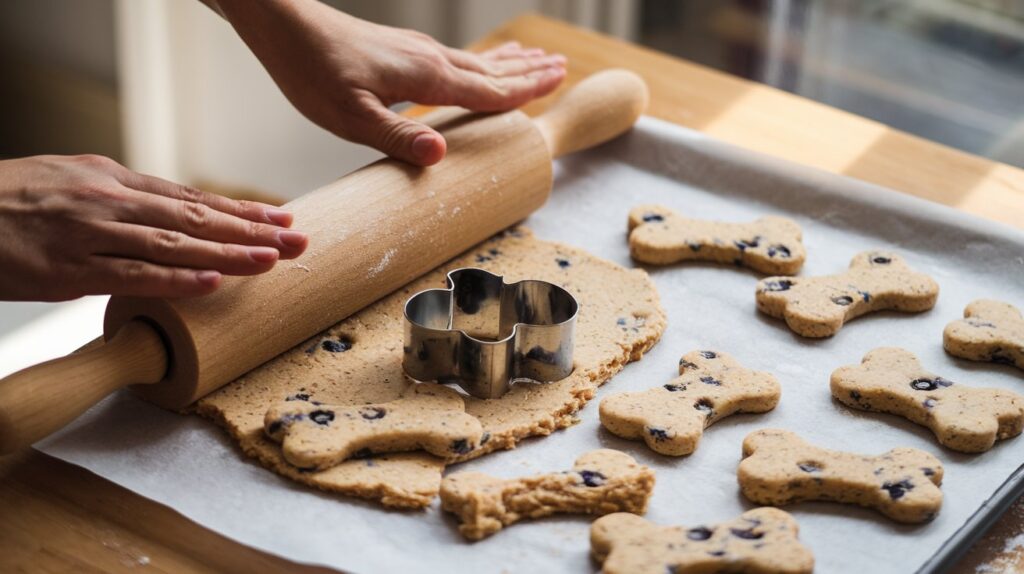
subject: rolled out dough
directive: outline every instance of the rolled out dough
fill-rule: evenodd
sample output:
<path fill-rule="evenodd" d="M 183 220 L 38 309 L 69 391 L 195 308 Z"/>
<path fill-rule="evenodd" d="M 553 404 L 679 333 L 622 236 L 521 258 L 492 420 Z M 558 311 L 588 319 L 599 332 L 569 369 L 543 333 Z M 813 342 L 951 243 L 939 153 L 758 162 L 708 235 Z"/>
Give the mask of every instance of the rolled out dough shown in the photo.
<path fill-rule="evenodd" d="M 393 508 L 424 508 L 438 493 L 445 463 L 425 453 L 392 454 L 349 460 L 323 471 L 303 472 L 284 461 L 279 445 L 263 436 L 263 417 L 270 405 L 297 394 L 309 394 L 309 399 L 331 404 L 362 404 L 394 401 L 410 383 L 401 370 L 404 303 L 415 291 L 445 286 L 445 272 L 462 267 L 479 267 L 504 276 L 507 282 L 536 278 L 558 284 L 572 293 L 580 302 L 574 355 L 575 371 L 567 378 L 551 384 L 518 384 L 500 400 L 481 400 L 466 396 L 466 411 L 479 418 L 488 439 L 482 447 L 471 452 L 467 458 L 514 447 L 519 440 L 573 425 L 576 413 L 594 396 L 595 389 L 652 347 L 664 331 L 667 322 L 654 285 L 644 271 L 626 269 L 578 249 L 537 239 L 522 227 L 501 234 L 439 268 L 199 401 L 196 412 L 219 423 L 238 441 L 243 451 L 279 474 L 308 485 L 346 495 L 373 500 Z"/>

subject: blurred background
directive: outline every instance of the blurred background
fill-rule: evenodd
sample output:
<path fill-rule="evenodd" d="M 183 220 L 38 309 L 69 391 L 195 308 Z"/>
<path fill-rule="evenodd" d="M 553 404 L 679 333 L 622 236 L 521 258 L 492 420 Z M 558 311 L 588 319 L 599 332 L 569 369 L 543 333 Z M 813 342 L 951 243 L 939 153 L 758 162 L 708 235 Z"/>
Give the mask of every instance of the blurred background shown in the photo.
<path fill-rule="evenodd" d="M 288 199 L 315 188 L 377 157 L 372 151 L 341 141 L 304 120 L 287 102 L 230 27 L 196 0 L 3 0 L 0 13 L 0 158 L 47 153 L 99 153 L 115 158 L 136 170 L 212 189 L 250 188 Z M 451 45 L 463 46 L 524 11 L 539 12 L 790 91 L 973 153 L 1024 167 L 1024 0 L 329 0 L 330 4 L 359 17 L 386 24 L 422 30 Z M 0 334 L 45 306 L 0 305 Z"/>

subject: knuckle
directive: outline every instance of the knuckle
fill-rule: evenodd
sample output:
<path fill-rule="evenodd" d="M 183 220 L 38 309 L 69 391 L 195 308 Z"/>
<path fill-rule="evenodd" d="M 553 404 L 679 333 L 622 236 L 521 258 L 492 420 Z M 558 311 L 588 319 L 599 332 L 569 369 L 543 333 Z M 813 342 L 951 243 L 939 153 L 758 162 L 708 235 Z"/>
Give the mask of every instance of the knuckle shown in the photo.
<path fill-rule="evenodd" d="M 185 240 L 186 236 L 179 232 L 161 229 L 158 229 L 150 234 L 149 251 L 156 255 L 167 255 L 172 253 L 181 247 Z"/>
<path fill-rule="evenodd" d="M 242 214 L 256 214 L 260 209 L 255 202 L 247 200 L 229 200 L 229 204 L 233 205 L 237 213 Z"/>
<path fill-rule="evenodd" d="M 114 165 L 118 165 L 111 158 L 97 154 L 83 154 L 74 157 L 73 159 L 82 164 L 95 167 L 108 167 Z"/>
<path fill-rule="evenodd" d="M 181 216 L 183 221 L 187 228 L 192 229 L 200 229 L 206 227 L 210 219 L 209 208 L 202 204 L 188 201 L 182 201 L 181 206 L 182 213 Z"/>
<path fill-rule="evenodd" d="M 178 188 L 178 199 L 183 201 L 196 203 L 202 201 L 205 197 L 205 193 L 198 189 L 191 186 L 183 185 Z"/>
<path fill-rule="evenodd" d="M 258 222 L 248 221 L 245 225 L 245 234 L 248 239 L 255 241 L 261 239 L 264 235 L 264 226 Z"/>
<path fill-rule="evenodd" d="M 143 282 L 147 278 L 146 269 L 146 265 L 141 261 L 133 261 L 125 261 L 120 267 L 118 271 L 119 279 L 123 282 L 130 285 Z"/>

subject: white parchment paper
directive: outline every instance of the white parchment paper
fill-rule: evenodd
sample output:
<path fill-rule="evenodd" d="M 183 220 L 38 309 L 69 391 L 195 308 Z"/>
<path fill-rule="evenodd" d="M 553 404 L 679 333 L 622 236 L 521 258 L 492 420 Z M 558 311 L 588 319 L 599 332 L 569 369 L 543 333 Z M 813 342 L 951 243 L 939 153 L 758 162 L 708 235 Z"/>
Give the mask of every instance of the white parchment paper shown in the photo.
<path fill-rule="evenodd" d="M 657 470 L 657 485 L 647 518 L 659 523 L 693 525 L 723 521 L 751 507 L 738 491 L 735 475 L 743 436 L 761 427 L 793 429 L 816 445 L 874 454 L 902 445 L 935 453 L 946 467 L 944 508 L 935 522 L 920 526 L 899 526 L 868 510 L 838 504 L 808 503 L 788 507 L 801 524 L 801 538 L 815 552 L 818 573 L 905 573 L 917 570 L 1024 460 L 1024 437 L 1008 441 L 981 455 L 963 455 L 939 447 L 929 431 L 893 416 L 852 411 L 830 400 L 828 381 L 834 367 L 858 362 L 870 348 L 899 345 L 917 354 L 927 368 L 965 385 L 1001 387 L 1024 392 L 1024 377 L 1011 367 L 964 362 L 943 353 L 941 330 L 974 298 L 993 297 L 1024 307 L 1024 233 L 863 183 L 766 159 L 675 126 L 644 118 L 632 133 L 606 146 L 557 162 L 555 190 L 548 205 L 526 221 L 539 237 L 575 245 L 625 266 L 632 266 L 625 240 L 626 212 L 638 203 L 661 203 L 698 218 L 743 221 L 772 213 L 790 216 L 802 224 L 809 255 L 804 275 L 841 272 L 855 253 L 872 248 L 898 249 L 916 269 L 931 274 L 943 288 L 936 309 L 920 315 L 882 313 L 854 320 L 829 340 L 811 341 L 794 336 L 782 322 L 759 315 L 754 306 L 755 273 L 735 267 L 695 264 L 650 269 L 669 315 L 669 328 L 656 349 L 606 384 L 580 415 L 580 425 L 458 467 L 511 476 L 569 468 L 577 454 L 599 447 L 623 449 Z M 434 508 L 422 513 L 393 512 L 295 485 L 248 461 L 212 422 L 165 412 L 122 393 L 103 402 L 62 432 L 38 445 L 42 451 L 86 468 L 140 494 L 167 505 L 200 524 L 236 540 L 298 562 L 321 564 L 352 572 L 593 572 L 598 568 L 588 559 L 588 517 L 558 517 L 515 525 L 480 543 L 468 544 L 456 534 L 454 521 Z M 748 367 L 774 372 L 784 386 L 780 407 L 766 415 L 733 415 L 709 429 L 695 454 L 680 459 L 657 456 L 640 443 L 621 440 L 600 429 L 596 403 L 608 393 L 649 388 L 673 378 L 679 356 L 698 347 L 729 351 Z M 25 335 L 9 344 L 32 345 Z M 21 366 L 7 360 L 5 371 Z"/>

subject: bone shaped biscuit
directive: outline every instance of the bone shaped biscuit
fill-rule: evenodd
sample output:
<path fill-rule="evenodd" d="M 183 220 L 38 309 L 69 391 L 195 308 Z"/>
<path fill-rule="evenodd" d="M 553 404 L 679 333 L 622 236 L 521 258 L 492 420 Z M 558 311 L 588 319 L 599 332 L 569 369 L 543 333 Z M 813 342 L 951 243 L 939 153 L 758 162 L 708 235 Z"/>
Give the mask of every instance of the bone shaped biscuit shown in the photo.
<path fill-rule="evenodd" d="M 831 393 L 837 400 L 854 408 L 900 415 L 933 431 L 941 444 L 958 451 L 970 453 L 984 452 L 992 448 L 997 438 L 1004 439 L 1019 435 L 1024 427 L 1024 398 L 1012 392 L 999 389 L 965 387 L 926 371 L 913 354 L 901 348 L 877 348 L 864 356 L 861 365 L 841 367 L 831 374 Z"/>
<path fill-rule="evenodd" d="M 478 447 L 484 433 L 478 419 L 464 412 L 464 401 L 456 391 L 437 384 L 421 383 L 410 386 L 399 399 L 387 403 L 345 406 L 329 405 L 303 400 L 291 400 L 275 406 L 267 411 L 264 421 L 264 431 L 271 439 L 281 443 L 283 456 L 290 463 L 302 469 L 326 469 L 349 458 L 378 453 L 422 450 L 447 460 L 454 460 Z"/>
<path fill-rule="evenodd" d="M 986 361 L 1013 365 L 1024 370 L 1024 317 L 1018 309 L 1008 303 L 992 300 L 978 300 L 969 304 L 964 311 L 964 319 L 950 322 L 944 330 L 944 347 L 947 352 L 955 356 L 977 361 Z"/>
<path fill-rule="evenodd" d="M 641 392 L 620 393 L 606 397 L 600 402 L 599 412 L 602 425 L 613 434 L 629 439 L 643 439 L 649 448 L 663 455 L 679 456 L 692 453 L 696 448 L 705 428 L 723 418 L 736 412 L 761 413 L 774 409 L 780 398 L 781 388 L 777 380 L 771 374 L 745 369 L 728 354 L 711 351 L 692 351 L 682 357 L 679 363 L 679 377 L 664 385 Z"/>
<path fill-rule="evenodd" d="M 891 253 L 870 251 L 858 254 L 851 261 L 849 270 L 842 274 L 814 277 L 771 277 L 760 280 L 756 289 L 757 309 L 770 316 L 784 318 L 788 326 L 800 336 L 820 338 L 835 335 L 846 321 L 873 311 L 892 310 L 907 312 L 921 312 L 932 308 L 938 296 L 939 286 L 929 276 L 912 271 L 900 256 Z"/>
<path fill-rule="evenodd" d="M 442 508 L 457 515 L 460 521 L 459 532 L 467 538 L 478 541 L 524 518 L 537 518 L 557 513 L 593 514 L 599 515 L 622 511 L 643 514 L 655 482 L 654 472 L 625 453 L 608 449 L 600 449 L 583 454 L 576 460 L 572 471 L 539 475 L 514 479 L 502 479 L 476 472 L 462 472 L 449 475 L 442 482 L 440 493 Z"/>
<path fill-rule="evenodd" d="M 632 209 L 628 219 L 630 252 L 633 258 L 642 262 L 661 265 L 690 260 L 738 264 L 763 273 L 790 274 L 798 272 L 807 258 L 800 227 L 790 219 L 776 216 L 763 217 L 748 223 L 731 223 L 686 218 L 671 209 L 655 205 L 641 205 Z"/>
<path fill-rule="evenodd" d="M 907 523 L 925 522 L 934 518 L 942 504 L 941 482 L 943 471 L 940 461 L 929 453 L 914 448 L 896 448 L 876 457 L 829 450 L 812 446 L 791 432 L 777 429 L 764 429 L 748 434 L 743 443 L 743 459 L 738 468 L 738 480 L 743 494 L 754 503 L 777 506 L 803 501 L 822 500 L 853 504 L 875 509 L 894 520 Z"/>
<path fill-rule="evenodd" d="M 693 572 L 739 572 L 751 574 L 810 574 L 814 565 L 813 554 L 798 541 L 798 523 L 787 512 L 774 508 L 758 508 L 746 512 L 730 521 L 710 526 L 684 527 L 661 527 L 633 514 L 619 513 L 604 516 L 591 524 L 591 553 L 600 564 L 604 574 L 655 574 Z"/>

